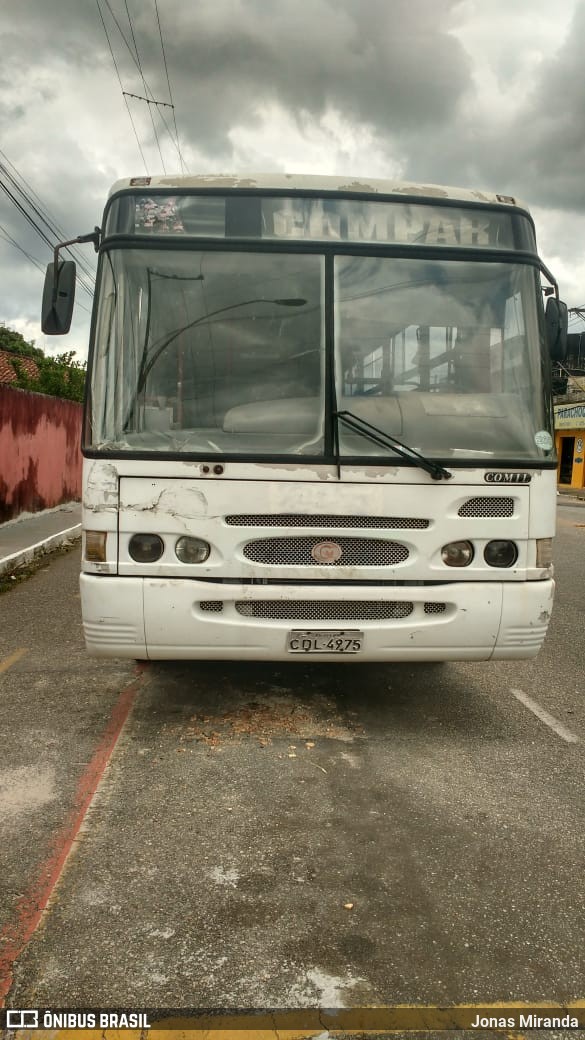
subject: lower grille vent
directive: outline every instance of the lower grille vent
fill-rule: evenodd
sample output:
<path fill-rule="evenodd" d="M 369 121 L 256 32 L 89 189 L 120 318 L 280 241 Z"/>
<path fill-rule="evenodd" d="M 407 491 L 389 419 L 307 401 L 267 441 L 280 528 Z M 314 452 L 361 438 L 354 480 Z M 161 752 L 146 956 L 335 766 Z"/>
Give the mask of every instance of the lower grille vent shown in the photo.
<path fill-rule="evenodd" d="M 244 600 L 233 603 L 236 610 L 241 616 L 277 620 L 306 621 L 358 621 L 400 619 L 407 617 L 413 612 L 414 606 L 411 601 L 323 601 Z M 216 601 L 200 601 L 199 610 L 210 613 L 223 613 L 224 602 Z M 428 615 L 444 614 L 447 608 L 446 603 L 436 602 L 424 602 L 424 613 Z"/>
<path fill-rule="evenodd" d="M 412 602 L 393 601 L 305 601 L 260 600 L 256 601 L 235 601 L 235 608 L 242 616 L 279 620 L 310 621 L 361 621 L 405 618 L 412 613 L 413 606 Z"/>

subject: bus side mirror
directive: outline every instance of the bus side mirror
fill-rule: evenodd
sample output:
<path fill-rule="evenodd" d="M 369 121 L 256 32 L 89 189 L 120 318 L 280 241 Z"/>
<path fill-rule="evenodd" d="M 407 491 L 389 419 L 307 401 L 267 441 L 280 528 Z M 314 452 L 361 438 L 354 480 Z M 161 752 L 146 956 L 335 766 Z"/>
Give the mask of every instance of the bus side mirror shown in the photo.
<path fill-rule="evenodd" d="M 568 312 L 566 304 L 552 296 L 547 301 L 545 312 L 545 318 L 547 342 L 550 356 L 553 361 L 562 361 L 566 358 L 567 352 Z"/>
<path fill-rule="evenodd" d="M 62 335 L 69 332 L 72 318 L 75 294 L 76 266 L 74 261 L 59 261 L 55 272 L 55 263 L 48 263 L 45 279 L 42 304 L 41 326 L 44 334 L 51 335 Z"/>

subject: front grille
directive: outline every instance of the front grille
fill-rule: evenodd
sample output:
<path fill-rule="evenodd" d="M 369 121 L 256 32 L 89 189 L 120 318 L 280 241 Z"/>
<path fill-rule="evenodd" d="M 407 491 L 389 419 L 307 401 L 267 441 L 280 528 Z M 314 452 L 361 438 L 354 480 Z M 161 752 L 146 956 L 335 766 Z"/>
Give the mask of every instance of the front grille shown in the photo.
<path fill-rule="evenodd" d="M 438 614 L 446 612 L 446 604 L 439 602 L 425 602 L 424 607 L 424 614 Z"/>
<path fill-rule="evenodd" d="M 328 528 L 378 528 L 425 529 L 429 527 L 430 520 L 417 518 L 397 517 L 316 515 L 302 514 L 243 514 L 225 516 L 225 523 L 232 526 L 318 527 Z"/>
<path fill-rule="evenodd" d="M 376 567 L 393 566 L 403 562 L 410 556 L 406 546 L 389 540 L 358 538 L 335 538 L 334 543 L 342 550 L 339 559 L 326 563 L 317 563 L 311 554 L 312 549 L 324 540 L 318 537 L 281 537 L 283 538 L 263 539 L 247 543 L 243 550 L 244 556 L 250 561 L 266 565 L 295 566 L 319 566 L 340 567 L 355 566 Z"/>
<path fill-rule="evenodd" d="M 412 602 L 393 601 L 305 601 L 260 600 L 256 601 L 235 601 L 235 608 L 242 616 L 266 619 L 300 621 L 361 621 L 405 618 L 413 611 Z"/>
<path fill-rule="evenodd" d="M 462 505 L 458 511 L 459 517 L 511 517 L 514 512 L 514 501 L 512 497 L 491 497 L 479 496 L 470 499 Z"/>
<path fill-rule="evenodd" d="M 218 613 L 223 611 L 223 602 L 219 601 L 202 601 L 198 604 L 201 610 L 207 612 L 214 612 Z"/>

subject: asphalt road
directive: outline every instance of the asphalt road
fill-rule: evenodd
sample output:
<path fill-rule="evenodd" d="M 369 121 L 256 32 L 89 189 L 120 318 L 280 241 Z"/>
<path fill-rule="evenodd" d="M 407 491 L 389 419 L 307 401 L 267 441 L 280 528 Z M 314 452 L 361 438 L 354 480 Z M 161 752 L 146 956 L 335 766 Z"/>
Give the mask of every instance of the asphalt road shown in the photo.
<path fill-rule="evenodd" d="M 0 958 L 7 1006 L 270 1007 L 571 1000 L 585 997 L 583 876 L 585 699 L 583 601 L 585 578 L 585 507 L 561 502 L 555 560 L 558 587 L 552 626 L 543 652 L 532 662 L 445 665 L 165 664 L 144 666 L 86 658 L 80 633 L 77 552 L 56 558 L 29 580 L 0 598 L 0 808 L 3 836 L 0 881 Z"/>

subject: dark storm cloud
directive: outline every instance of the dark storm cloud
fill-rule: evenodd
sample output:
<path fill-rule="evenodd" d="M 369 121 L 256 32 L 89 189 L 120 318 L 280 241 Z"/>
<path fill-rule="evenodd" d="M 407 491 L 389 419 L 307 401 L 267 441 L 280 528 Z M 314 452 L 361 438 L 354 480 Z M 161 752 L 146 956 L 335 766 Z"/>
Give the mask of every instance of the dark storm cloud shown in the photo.
<path fill-rule="evenodd" d="M 261 128 L 263 108 L 275 104 L 306 129 L 331 110 L 339 111 L 348 126 L 371 126 L 375 136 L 390 140 L 413 124 L 428 128 L 451 118 L 470 83 L 469 61 L 460 43 L 449 32 L 460 4 L 453 0 L 306 0 L 157 0 L 182 145 L 204 168 L 231 167 L 234 156 L 231 134 L 236 128 Z M 128 0 L 129 24 L 125 0 L 22 0 L 17 5 L 0 0 L 0 42 L 4 59 L 0 71 L 0 136 L 2 147 L 70 237 L 89 230 L 99 221 L 107 189 L 114 179 L 143 171 L 100 15 L 101 9 L 125 91 L 170 100 L 154 3 Z M 2 241 L 3 319 L 38 314 L 41 275 L 9 244 Z M 45 264 L 50 251 L 5 199 L 0 198 L 0 221 L 24 248 Z M 147 107 L 139 101 L 129 101 L 151 173 L 160 169 Z M 156 114 L 168 170 L 180 167 Z M 283 166 L 283 156 L 262 145 L 272 167 Z M 172 127 L 171 111 L 161 110 Z M 143 68 L 137 69 L 136 48 Z"/>
<path fill-rule="evenodd" d="M 229 153 L 229 132 L 235 126 L 254 125 L 261 105 L 277 101 L 296 118 L 319 117 L 331 107 L 340 111 L 350 122 L 369 123 L 383 133 L 395 133 L 414 123 L 422 128 L 450 117 L 470 82 L 469 61 L 459 41 L 447 31 L 455 22 L 459 0 L 332 0 L 199 0 L 195 5 L 184 0 L 159 0 L 159 13 L 181 132 L 198 151 Z M 79 67 L 110 65 L 112 82 L 117 81 L 96 3 L 79 4 L 78 0 L 26 0 L 15 9 L 15 20 L 3 36 L 3 50 L 21 63 L 37 51 L 49 68 L 64 63 Z M 154 5 L 130 0 L 131 27 L 122 0 L 99 1 L 126 90 L 144 94 L 144 86 L 132 54 L 135 40 L 146 79 L 157 99 L 169 100 Z M 34 75 L 30 102 L 35 103 Z M 123 41 L 112 12 L 125 36 Z"/>
<path fill-rule="evenodd" d="M 519 71 L 530 47 L 530 19 L 533 5 L 521 5 L 505 18 L 505 5 L 496 0 L 496 19 L 483 16 L 490 31 L 504 37 L 495 57 L 493 73 L 510 99 L 509 109 L 492 114 L 486 104 L 474 115 L 474 62 L 455 33 L 460 19 L 478 16 L 481 5 L 456 0 L 314 0 L 160 0 L 158 4 L 182 145 L 216 165 L 228 167 L 234 151 L 230 134 L 236 128 L 261 126 L 263 107 L 276 103 L 304 128 L 334 109 L 352 126 L 370 126 L 381 149 L 413 179 L 518 189 L 518 182 L 538 203 L 583 207 L 585 199 L 580 172 L 585 158 L 584 106 L 585 67 L 580 50 L 585 28 L 585 3 L 578 3 L 571 32 L 562 48 L 542 63 L 530 85 Z M 29 66 L 28 89 L 7 105 L 0 94 L 0 129 L 5 137 L 56 92 L 64 69 L 71 69 L 70 90 L 79 74 L 93 70 L 100 83 L 108 82 L 122 119 L 128 120 L 99 13 L 103 14 L 125 89 L 141 94 L 146 91 L 133 51 L 137 45 L 145 78 L 156 99 L 169 100 L 154 4 L 127 0 L 133 24 L 128 23 L 125 0 L 86 0 L 26 0 L 15 7 L 2 35 L 4 60 L 0 80 L 10 84 L 13 68 Z M 154 136 L 145 105 L 130 101 L 145 149 L 152 149 Z M 179 166 L 166 139 L 167 167 Z M 172 125 L 170 110 L 160 111 Z M 75 150 L 75 133 L 71 128 L 71 147 Z M 30 56 L 40 56 L 40 68 Z"/>
<path fill-rule="evenodd" d="M 427 0 L 283 0 L 249 0 L 239 3 L 199 3 L 196 16 L 187 24 L 178 16 L 175 31 L 168 29 L 166 45 L 181 125 L 195 145 L 205 144 L 213 150 L 225 146 L 230 128 L 255 121 L 260 106 L 275 101 L 298 119 L 321 117 L 328 109 L 338 110 L 349 122 L 373 125 L 380 133 L 394 133 L 416 122 L 421 128 L 451 115 L 470 81 L 468 61 L 460 43 L 444 30 L 458 4 L 444 0 L 430 7 Z M 164 23 L 169 26 L 168 6 Z"/>
<path fill-rule="evenodd" d="M 303 162 L 302 145 L 330 112 L 339 113 L 348 132 L 348 174 L 365 175 L 384 166 L 414 180 L 484 187 L 523 196 L 532 204 L 585 211 L 585 194 L 581 174 L 585 156 L 585 67 L 579 47 L 585 36 L 585 0 L 578 2 L 571 32 L 563 44 L 546 47 L 546 27 L 561 16 L 541 0 L 511 5 L 503 0 L 341 0 L 157 0 L 181 141 L 194 171 L 233 168 L 246 152 L 239 144 L 237 130 L 246 130 L 252 155 L 257 141 L 264 167 L 284 169 L 290 161 Z M 170 100 L 153 0 L 127 0 L 133 26 L 129 26 L 124 0 L 85 0 L 0 0 L 0 145 L 71 237 L 99 223 L 107 189 L 116 178 L 144 172 L 100 17 L 102 10 L 125 90 Z M 30 282 L 39 276 L 32 267 L 20 277 L 27 261 L 3 241 L 0 276 L 5 290 L 0 320 L 36 313 L 40 290 L 35 288 L 32 305 Z M 48 250 L 0 196 L 0 220 L 31 253 L 46 263 Z M 161 169 L 147 107 L 141 101 L 129 101 L 151 173 Z M 324 173 L 343 163 L 343 142 L 334 136 L 329 164 L 324 134 L 314 152 Z M 281 111 L 283 128 L 295 120 L 300 130 L 289 149 L 283 135 L 272 147 L 265 126 L 278 124 Z M 179 161 L 156 115 L 167 171 L 179 170 Z M 356 140 L 370 140 L 372 155 L 357 153 Z M 565 20 L 573 0 L 558 0 Z M 490 81 L 497 83 L 495 105 L 489 97 Z M 147 87 L 136 65 L 136 43 Z M 172 128 L 171 112 L 161 111 Z M 122 40 L 113 12 L 127 40 Z"/>
<path fill-rule="evenodd" d="M 509 56 L 493 70 L 499 78 L 500 96 L 491 113 L 488 105 L 483 107 L 480 119 L 472 110 L 445 121 L 434 134 L 424 135 L 406 132 L 403 139 L 408 161 L 405 173 L 414 179 L 421 179 L 423 170 L 431 164 L 440 182 L 476 185 L 522 196 L 533 205 L 585 213 L 585 62 L 583 58 L 583 42 L 585 38 L 585 0 L 576 5 L 568 33 L 560 47 L 550 47 L 528 82 L 519 75 L 513 76 Z"/>
<path fill-rule="evenodd" d="M 585 63 L 583 53 L 585 37 L 585 3 L 580 3 L 576 9 L 570 31 L 562 48 L 543 65 L 537 86 L 523 111 L 518 114 L 514 128 L 519 139 L 518 160 L 523 164 L 533 197 L 540 203 L 585 212 L 585 182 L 583 174 L 585 167 Z"/>

